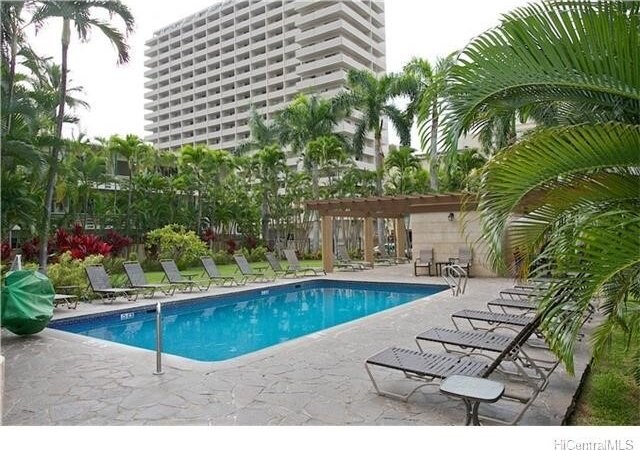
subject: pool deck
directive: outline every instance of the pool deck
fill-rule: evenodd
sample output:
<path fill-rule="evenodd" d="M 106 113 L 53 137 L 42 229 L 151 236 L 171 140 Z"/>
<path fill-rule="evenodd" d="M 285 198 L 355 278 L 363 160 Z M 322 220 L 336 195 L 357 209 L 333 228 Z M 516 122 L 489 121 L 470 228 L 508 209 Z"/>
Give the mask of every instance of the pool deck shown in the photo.
<path fill-rule="evenodd" d="M 426 387 L 404 402 L 376 395 L 363 364 L 366 358 L 392 344 L 416 350 L 413 337 L 426 329 L 436 326 L 451 328 L 450 314 L 461 309 L 486 309 L 486 302 L 495 297 L 500 289 L 510 287 L 514 280 L 471 278 L 465 296 L 453 297 L 450 290 L 367 317 L 231 360 L 215 363 L 203 363 L 165 355 L 163 375 L 155 376 L 155 353 L 47 328 L 36 336 L 22 338 L 2 329 L 2 354 L 6 357 L 3 425 L 313 425 L 458 425 L 463 422 L 464 408 L 461 401 L 440 395 L 436 386 Z M 569 407 L 591 354 L 586 339 L 577 345 L 575 356 L 575 375 L 568 375 L 562 366 L 555 371 L 546 390 L 542 392 L 520 421 L 521 425 L 560 425 Z M 337 272 L 326 277 L 343 280 L 412 282 L 442 284 L 441 278 L 413 277 L 411 265 L 405 264 L 359 272 Z M 125 309 L 135 305 L 122 301 L 109 306 L 97 301 L 92 304 L 80 304 L 77 310 L 56 308 L 55 318 Z M 400 372 L 380 372 L 383 381 L 397 390 L 410 390 L 416 383 L 402 379 Z M 511 413 L 513 405 L 507 401 L 479 409 L 500 416 Z M 212 287 L 208 294 L 238 290 Z M 158 299 L 139 299 L 137 304 L 155 304 Z M 440 352 L 442 348 L 434 345 L 430 350 Z M 193 296 L 179 295 L 168 300 Z M 254 284 L 245 289 L 266 285 Z"/>

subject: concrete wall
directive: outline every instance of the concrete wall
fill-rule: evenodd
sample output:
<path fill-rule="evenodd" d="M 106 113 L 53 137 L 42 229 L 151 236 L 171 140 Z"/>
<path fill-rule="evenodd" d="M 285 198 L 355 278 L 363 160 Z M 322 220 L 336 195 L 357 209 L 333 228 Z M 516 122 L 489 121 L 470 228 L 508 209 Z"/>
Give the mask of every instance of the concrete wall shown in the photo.
<path fill-rule="evenodd" d="M 410 227 L 412 231 L 412 248 L 414 260 L 419 256 L 419 250 L 423 248 L 434 248 L 434 262 L 446 261 L 451 257 L 458 257 L 458 248 L 466 246 L 472 249 L 473 259 L 471 275 L 479 277 L 494 277 L 498 275 L 492 270 L 487 262 L 487 248 L 482 242 L 478 242 L 480 235 L 480 226 L 478 213 L 474 211 L 466 213 L 464 219 L 464 236 L 463 229 L 462 213 L 454 210 L 454 221 L 448 221 L 449 212 L 411 214 Z"/>

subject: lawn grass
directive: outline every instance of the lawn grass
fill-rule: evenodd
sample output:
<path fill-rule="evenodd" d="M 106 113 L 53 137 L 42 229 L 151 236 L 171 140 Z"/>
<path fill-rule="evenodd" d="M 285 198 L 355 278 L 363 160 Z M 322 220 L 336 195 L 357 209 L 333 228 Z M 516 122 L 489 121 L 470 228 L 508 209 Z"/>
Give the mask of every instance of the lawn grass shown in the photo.
<path fill-rule="evenodd" d="M 635 384 L 632 374 L 633 365 L 632 356 L 640 347 L 640 342 L 634 342 L 628 350 L 622 333 L 616 333 L 610 348 L 594 360 L 581 395 L 578 399 L 576 409 L 570 421 L 571 425 L 610 425 L 614 426 L 629 425 L 640 425 L 640 386 Z"/>
<path fill-rule="evenodd" d="M 235 264 L 227 264 L 225 265 L 217 265 L 217 266 L 222 276 L 239 276 L 240 274 Z M 164 276 L 162 271 L 145 272 L 148 283 L 161 283 Z M 193 279 L 196 280 L 203 276 L 203 269 L 202 266 L 185 269 L 180 272 L 184 275 L 194 275 Z M 301 260 L 300 263 L 302 267 L 312 267 L 317 268 L 321 267 L 322 263 L 320 260 Z M 269 268 L 268 264 L 265 262 L 259 262 L 255 263 L 250 263 L 251 267 L 255 269 L 260 268 Z M 281 263 L 284 269 L 287 267 L 287 262 Z M 265 269 L 267 273 L 272 273 L 271 268 Z"/>

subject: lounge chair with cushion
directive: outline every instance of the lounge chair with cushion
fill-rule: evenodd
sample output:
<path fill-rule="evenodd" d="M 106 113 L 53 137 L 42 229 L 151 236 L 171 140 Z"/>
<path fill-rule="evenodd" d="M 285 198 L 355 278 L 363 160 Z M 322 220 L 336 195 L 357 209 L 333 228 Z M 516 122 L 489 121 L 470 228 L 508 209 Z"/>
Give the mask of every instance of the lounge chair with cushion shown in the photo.
<path fill-rule="evenodd" d="M 237 278 L 233 276 L 222 276 L 214 260 L 211 257 L 205 256 L 200 258 L 203 265 L 204 270 L 204 274 L 207 275 L 212 282 L 219 286 L 238 286 L 245 285 L 247 281 L 246 277 Z"/>
<path fill-rule="evenodd" d="M 176 286 L 172 286 L 167 284 L 160 284 L 148 283 L 146 276 L 139 262 L 135 261 L 128 261 L 123 263 L 123 266 L 131 287 L 139 289 L 144 292 L 146 297 L 152 298 L 157 290 L 158 290 L 167 295 L 171 295 L 175 292 Z"/>
<path fill-rule="evenodd" d="M 242 275 L 246 278 L 248 282 L 255 282 L 259 283 L 264 282 L 271 282 L 275 280 L 274 278 L 267 277 L 265 273 L 256 271 L 250 266 L 245 256 L 241 254 L 234 255 L 234 259 Z"/>
<path fill-rule="evenodd" d="M 298 277 L 298 273 L 294 270 L 289 268 L 284 268 L 274 253 L 270 252 L 266 252 L 265 256 L 269 265 L 274 273 L 276 277 L 280 277 L 285 278 L 289 275 L 294 277 Z"/>
<path fill-rule="evenodd" d="M 421 249 L 419 252 L 419 256 L 414 262 L 414 275 L 418 277 L 418 268 L 427 268 L 429 276 L 432 276 L 431 270 L 433 263 L 433 248 L 428 248 L 426 249 Z"/>
<path fill-rule="evenodd" d="M 326 275 L 326 272 L 322 269 L 318 269 L 310 267 L 302 267 L 297 257 L 295 250 L 291 249 L 284 250 L 284 254 L 288 264 L 288 268 L 302 274 L 304 276 L 308 274 L 312 276 Z"/>
<path fill-rule="evenodd" d="M 377 394 L 406 401 L 421 388 L 427 385 L 436 384 L 453 375 L 462 375 L 470 377 L 487 378 L 500 373 L 499 368 L 504 361 L 515 358 L 522 346 L 532 334 L 541 322 L 543 315 L 538 315 L 529 323 L 501 350 L 496 358 L 488 362 L 486 358 L 449 354 L 427 353 L 396 347 L 388 348 L 374 355 L 366 360 L 365 367 Z M 406 378 L 420 382 L 417 386 L 407 394 L 401 394 L 381 389 L 378 383 L 373 376 L 372 367 L 401 371 Z M 522 378 L 523 384 L 529 387 L 528 396 L 519 393 L 507 392 L 501 398 L 518 402 L 523 405 L 521 409 L 510 422 L 492 418 L 487 419 L 499 422 L 513 424 L 518 422 L 546 385 L 546 380 L 535 380 L 531 378 Z"/>
<path fill-rule="evenodd" d="M 202 285 L 197 281 L 190 279 L 184 279 L 177 266 L 174 260 L 170 259 L 159 260 L 164 273 L 164 275 L 169 284 L 174 285 L 183 289 L 189 288 L 189 291 L 192 292 L 194 287 L 198 288 L 201 291 L 207 290 L 210 286 L 212 282 L 210 280 L 206 286 Z"/>
<path fill-rule="evenodd" d="M 103 265 L 90 265 L 85 267 L 85 269 L 89 282 L 89 284 L 93 292 L 102 298 L 105 303 L 110 299 L 112 304 L 116 298 L 121 296 L 125 298 L 129 301 L 136 301 L 140 290 L 132 288 L 114 288 L 111 284 L 109 277 Z"/>

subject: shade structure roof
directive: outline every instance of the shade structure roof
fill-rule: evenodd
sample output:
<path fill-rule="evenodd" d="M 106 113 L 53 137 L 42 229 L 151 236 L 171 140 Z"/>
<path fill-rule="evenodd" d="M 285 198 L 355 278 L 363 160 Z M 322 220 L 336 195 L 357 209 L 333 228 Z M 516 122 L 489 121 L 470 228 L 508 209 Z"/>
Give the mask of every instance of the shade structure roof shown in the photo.
<path fill-rule="evenodd" d="M 445 194 L 400 196 L 385 196 L 361 198 L 348 198 L 307 201 L 306 205 L 308 209 L 318 211 L 321 216 L 348 217 L 367 217 L 400 218 L 409 214 L 439 212 L 453 212 L 475 210 L 477 206 L 477 199 L 474 195 L 459 193 L 447 193 Z"/>

